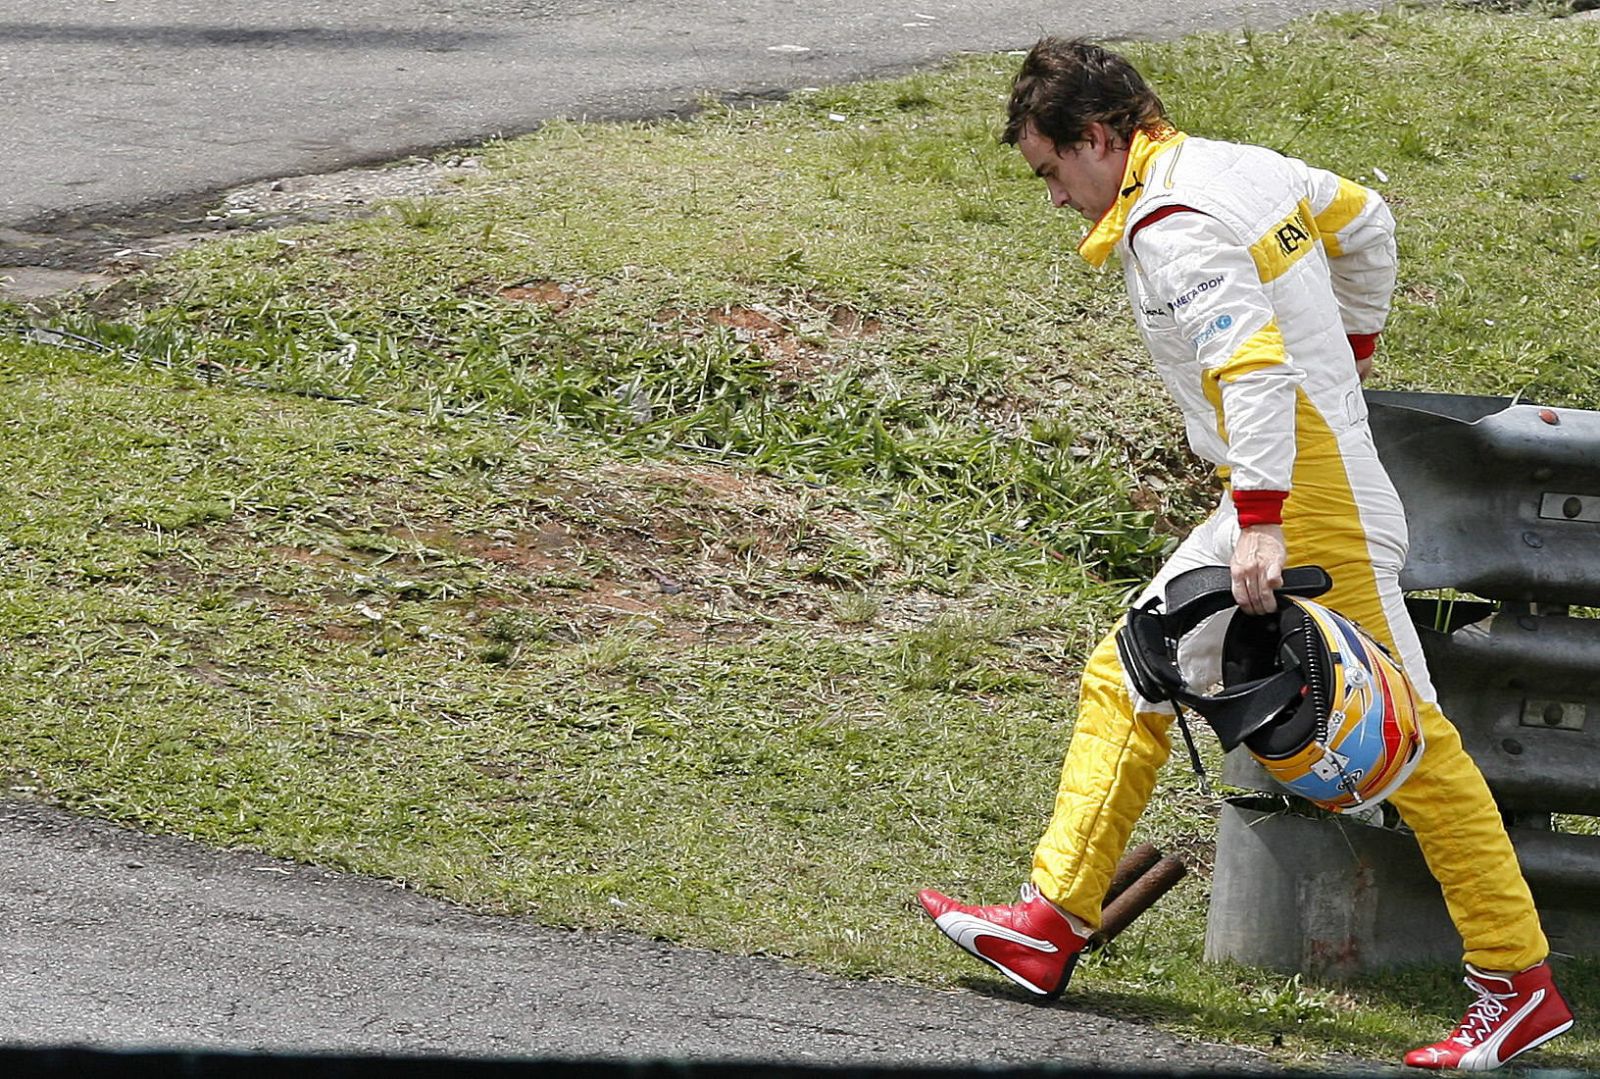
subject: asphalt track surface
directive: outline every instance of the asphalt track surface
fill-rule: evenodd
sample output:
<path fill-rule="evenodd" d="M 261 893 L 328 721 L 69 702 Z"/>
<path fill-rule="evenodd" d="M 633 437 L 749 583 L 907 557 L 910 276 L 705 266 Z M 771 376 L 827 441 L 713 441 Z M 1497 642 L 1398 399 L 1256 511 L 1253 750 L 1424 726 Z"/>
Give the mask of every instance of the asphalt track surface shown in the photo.
<path fill-rule="evenodd" d="M 1271 1070 L 1263 1055 L 1185 1040 L 1062 1002 L 1041 1008 L 1007 992 L 942 992 L 829 978 L 779 962 L 686 950 L 634 938 L 550 930 L 523 920 L 481 917 L 378 882 L 132 832 L 28 802 L 0 802 L 0 1043 L 16 1045 L 173 1046 L 255 1050 L 896 1064 L 1066 1064 L 1159 1070 Z M 1053 2 L 910 0 L 903 4 L 700 0 L 559 4 L 542 0 L 370 0 L 234 3 L 211 0 L 0 0 L 0 265 L 39 263 L 54 237 L 146 219 L 177 218 L 225 189 L 259 178 L 319 173 L 532 129 L 552 117 L 644 117 L 690 108 L 705 95 L 732 100 L 913 69 L 955 52 L 1023 48 L 1041 33 L 1168 37 L 1189 29 L 1273 25 L 1322 5 L 1302 0 L 1205 4 L 1189 0 L 1092 0 L 1070 9 Z"/>
<path fill-rule="evenodd" d="M 1142 1026 L 1076 1009 L 1069 1000 L 1041 1008 L 1009 992 L 949 992 L 830 978 L 774 960 L 727 956 L 620 935 L 554 930 L 519 919 L 479 916 L 380 882 L 237 852 L 217 852 L 180 839 L 147 836 L 28 802 L 0 802 L 0 1044 L 154 1046 L 282 1052 L 328 1052 L 629 1060 L 768 1061 L 855 1065 L 1062 1063 L 1113 1068 L 1268 1070 L 1262 1054 L 1182 1040 Z"/>
<path fill-rule="evenodd" d="M 323 172 L 504 134 L 526 133 L 552 117 L 645 117 L 688 108 L 705 98 L 763 98 L 799 88 L 906 71 L 961 52 L 1024 48 L 1042 33 L 1161 37 L 1201 28 L 1274 25 L 1318 8 L 1378 6 L 1374 0 L 986 0 L 848 0 L 820 3 L 765 0 L 262 0 L 247 4 L 211 0 L 0 0 L 0 227 L 30 233 L 114 216 L 265 177 Z"/>

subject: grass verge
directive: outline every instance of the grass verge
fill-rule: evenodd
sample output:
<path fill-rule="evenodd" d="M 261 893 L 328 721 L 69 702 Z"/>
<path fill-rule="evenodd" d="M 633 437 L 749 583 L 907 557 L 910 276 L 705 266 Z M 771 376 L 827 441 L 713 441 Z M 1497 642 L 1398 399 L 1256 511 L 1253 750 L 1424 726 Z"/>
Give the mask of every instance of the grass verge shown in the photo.
<path fill-rule="evenodd" d="M 1015 886 L 1047 811 L 1082 655 L 1211 491 L 1180 447 L 1124 315 L 1119 282 L 1076 261 L 1077 223 L 1045 211 L 1035 179 L 993 136 L 1013 58 L 978 58 L 894 82 L 828 89 L 776 106 L 656 125 L 565 126 L 487 148 L 484 179 L 360 222 L 255 235 L 194 250 L 128 286 L 53 316 L 105 352 L 5 344 L 1 595 L 9 786 L 121 821 L 392 878 L 457 901 L 563 924 L 617 927 L 723 949 L 778 954 L 843 974 L 994 984 L 931 935 L 909 903 L 920 884 L 998 900 Z M 1399 10 L 1311 19 L 1271 34 L 1210 35 L 1132 49 L 1190 132 L 1264 142 L 1382 187 L 1402 219 L 1403 287 L 1379 363 L 1384 384 L 1588 403 L 1600 235 L 1587 96 L 1600 79 L 1597 29 L 1527 16 Z M 1198 962 L 1214 811 L 1175 763 L 1139 834 L 1185 854 L 1200 871 L 1076 978 L 1075 1002 L 1311 1060 L 1336 1052 L 1383 1059 L 1454 1022 L 1462 1000 L 1451 970 L 1332 987 Z M 1597 1034 L 1583 1023 L 1542 1061 L 1594 1065 Z M 1600 969 L 1570 963 L 1564 978 L 1581 1013 L 1600 1004 Z"/>

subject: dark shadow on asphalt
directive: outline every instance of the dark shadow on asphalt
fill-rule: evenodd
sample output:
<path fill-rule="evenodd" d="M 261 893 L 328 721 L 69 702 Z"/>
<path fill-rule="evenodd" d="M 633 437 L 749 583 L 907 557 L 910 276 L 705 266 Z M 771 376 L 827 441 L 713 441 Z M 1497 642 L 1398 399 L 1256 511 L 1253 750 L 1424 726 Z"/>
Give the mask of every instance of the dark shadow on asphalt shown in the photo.
<path fill-rule="evenodd" d="M 1061 1012 L 1063 1022 L 1070 1022 L 1071 1014 L 1083 1014 L 1114 1021 L 1187 1029 L 1203 1028 L 1208 1019 L 1193 1008 L 1130 993 L 1069 989 L 1060 997 L 1052 999 L 1041 998 L 1009 983 L 974 975 L 956 979 L 962 988 L 992 999 L 1025 1004 Z M 1229 1036 L 1228 1042 L 1262 1049 L 1280 1044 L 1286 1030 L 1284 1024 L 1262 1014 L 1251 1012 L 1246 1001 L 1240 998 L 1238 1013 L 1230 1016 L 1232 1029 L 1245 1032 L 1245 1037 Z M 1396 1053 L 1396 1047 L 1381 1039 L 1350 1039 L 1361 1041 L 1357 1051 L 1376 1064 Z"/>
<path fill-rule="evenodd" d="M 278 27 L 244 28 L 228 26 L 198 26 L 58 25 L 10 22 L 0 24 L 0 40 L 16 43 L 150 45 L 182 49 L 286 47 L 347 51 L 391 50 L 447 52 L 482 46 L 500 35 L 481 32 L 439 32 L 396 30 L 344 30 L 316 27 Z"/>

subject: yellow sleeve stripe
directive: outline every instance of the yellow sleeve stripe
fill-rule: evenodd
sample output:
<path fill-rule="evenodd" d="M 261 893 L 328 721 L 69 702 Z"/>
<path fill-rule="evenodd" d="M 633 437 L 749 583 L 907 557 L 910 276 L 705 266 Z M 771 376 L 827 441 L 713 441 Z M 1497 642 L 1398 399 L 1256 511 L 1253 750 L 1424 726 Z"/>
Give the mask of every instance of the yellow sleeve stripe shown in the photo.
<path fill-rule="evenodd" d="M 1368 195 L 1367 189 L 1340 176 L 1337 193 L 1328 206 L 1315 216 L 1314 222 L 1323 239 L 1329 257 L 1339 257 L 1343 252 L 1336 235 L 1350 224 L 1367 207 Z"/>
<path fill-rule="evenodd" d="M 1215 376 L 1215 372 L 1207 371 L 1202 378 L 1202 387 L 1204 395 L 1213 408 L 1216 419 L 1216 429 L 1219 436 L 1225 444 L 1230 441 L 1226 424 L 1220 385 Z M 1227 465 L 1218 466 L 1218 475 L 1226 478 Z"/>
<path fill-rule="evenodd" d="M 1319 236 L 1318 226 L 1306 201 L 1302 199 L 1295 210 L 1281 221 L 1267 230 L 1250 248 L 1262 283 L 1269 283 L 1278 278 L 1314 247 Z"/>
<path fill-rule="evenodd" d="M 1275 318 L 1244 341 L 1236 351 L 1224 362 L 1206 372 L 1207 379 L 1220 383 L 1229 383 L 1251 373 L 1282 364 L 1286 357 L 1284 340 Z"/>

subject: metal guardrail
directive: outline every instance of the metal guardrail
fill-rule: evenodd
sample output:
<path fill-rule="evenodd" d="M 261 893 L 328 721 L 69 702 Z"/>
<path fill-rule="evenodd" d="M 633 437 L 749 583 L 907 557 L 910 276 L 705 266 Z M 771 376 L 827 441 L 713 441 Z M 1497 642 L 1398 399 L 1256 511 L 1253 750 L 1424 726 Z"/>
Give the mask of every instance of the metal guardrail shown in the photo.
<path fill-rule="evenodd" d="M 1600 620 L 1502 611 L 1449 633 L 1418 627 L 1429 667 L 1439 691 L 1441 706 L 1461 733 L 1466 748 L 1482 770 L 1502 809 L 1515 813 L 1559 813 L 1600 815 Z M 1595 557 L 1600 562 L 1600 541 L 1597 537 Z"/>
<path fill-rule="evenodd" d="M 1600 606 L 1600 412 L 1542 407 L 1505 398 L 1368 391 L 1369 419 L 1379 452 L 1401 494 L 1411 523 L 1411 550 L 1400 580 L 1406 590 L 1454 588 L 1491 600 Z"/>
<path fill-rule="evenodd" d="M 1600 815 L 1600 618 L 1570 617 L 1570 605 L 1600 605 L 1600 412 L 1552 408 L 1500 398 L 1377 392 L 1366 395 L 1377 448 L 1407 508 L 1411 547 L 1401 578 L 1402 588 L 1466 591 L 1490 603 L 1435 600 L 1410 603 L 1441 703 L 1504 809 L 1516 815 L 1562 813 Z"/>
<path fill-rule="evenodd" d="M 1470 596 L 1408 599 L 1442 708 L 1458 729 L 1507 819 L 1514 845 L 1556 952 L 1600 956 L 1600 836 L 1551 832 L 1551 814 L 1600 815 L 1600 617 L 1573 617 L 1572 606 L 1600 607 L 1600 412 L 1550 408 L 1503 398 L 1368 392 L 1369 416 L 1378 450 L 1406 507 L 1411 545 L 1400 583 L 1407 591 L 1470 592 Z M 1422 960 L 1455 961 L 1461 947 L 1411 836 L 1391 828 L 1296 816 L 1273 801 L 1234 799 L 1223 809 L 1207 939 L 1207 957 L 1320 974 L 1346 974 Z M 1238 750 L 1227 761 L 1224 780 L 1259 792 L 1278 789 L 1258 766 Z"/>

